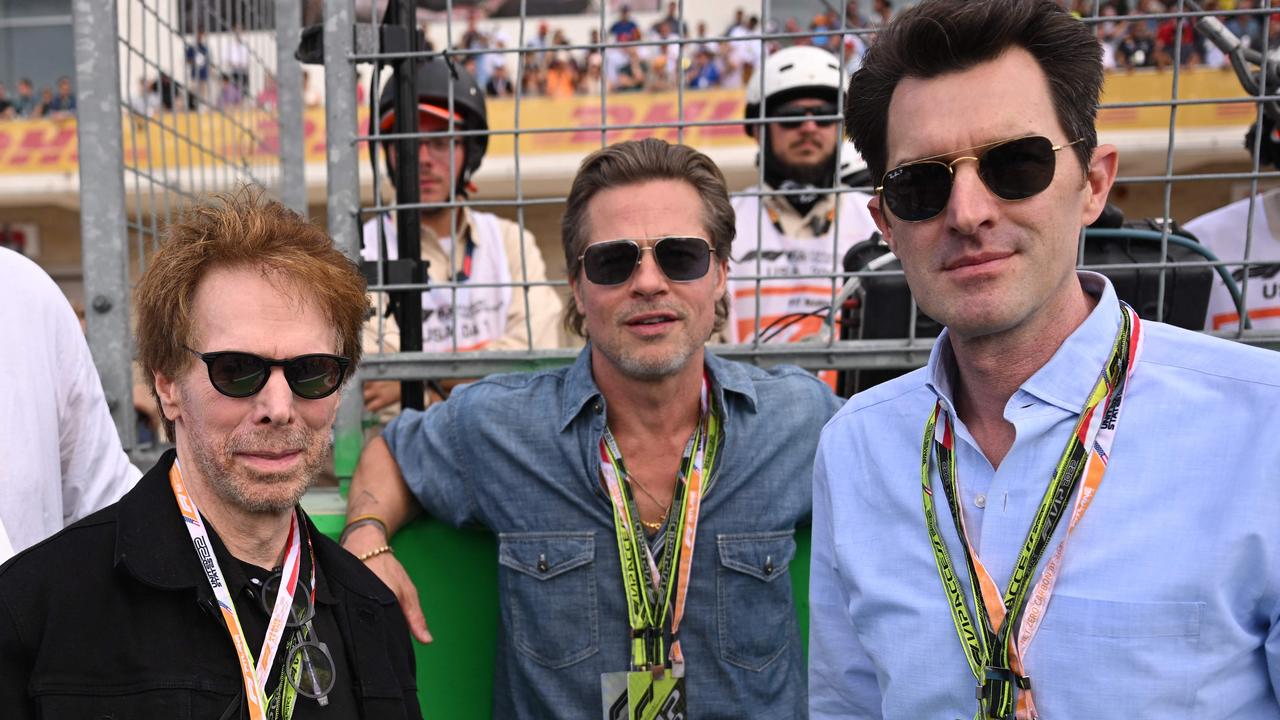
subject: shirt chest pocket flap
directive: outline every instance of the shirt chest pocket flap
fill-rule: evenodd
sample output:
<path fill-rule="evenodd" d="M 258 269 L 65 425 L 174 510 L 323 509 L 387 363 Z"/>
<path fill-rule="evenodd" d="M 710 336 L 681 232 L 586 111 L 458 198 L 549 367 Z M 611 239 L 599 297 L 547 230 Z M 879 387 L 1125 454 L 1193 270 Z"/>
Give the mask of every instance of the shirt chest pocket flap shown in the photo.
<path fill-rule="evenodd" d="M 719 562 L 717 577 L 718 632 L 721 654 L 725 661 L 752 671 L 760 671 L 777 658 L 797 635 L 788 568 L 795 555 L 796 548 L 793 530 L 758 533 L 721 534 L 716 537 Z"/>
<path fill-rule="evenodd" d="M 552 668 L 566 667 L 594 654 L 598 649 L 598 614 L 594 573 L 595 537 L 591 532 L 571 533 L 503 533 L 499 535 L 500 582 L 505 611 L 508 612 L 513 645 L 522 653 L 540 664 Z"/>

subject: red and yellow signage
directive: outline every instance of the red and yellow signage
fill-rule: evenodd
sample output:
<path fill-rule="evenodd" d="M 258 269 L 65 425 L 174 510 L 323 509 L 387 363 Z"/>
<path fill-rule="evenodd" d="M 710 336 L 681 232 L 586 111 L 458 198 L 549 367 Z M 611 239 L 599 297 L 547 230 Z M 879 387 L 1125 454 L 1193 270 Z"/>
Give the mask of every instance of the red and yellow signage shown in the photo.
<path fill-rule="evenodd" d="M 743 95 L 742 90 L 702 90 L 679 93 L 609 95 L 603 107 L 599 96 L 576 96 L 564 99 L 534 98 L 493 100 L 488 105 L 492 135 L 489 146 L 490 156 L 531 155 L 571 155 L 580 157 L 606 143 L 653 136 L 701 147 L 744 145 L 752 143 L 742 131 Z M 125 116 L 122 142 L 126 166 L 146 169 L 218 165 L 266 165 L 278 162 L 279 142 L 277 122 L 269 114 L 250 110 L 199 113 L 175 112 L 144 119 Z M 78 149 L 75 119 L 0 121 L 0 175 L 77 173 Z M 1172 72 L 1109 73 L 1103 96 L 1103 103 L 1138 102 L 1168 103 L 1172 91 Z M 1178 127 L 1245 127 L 1256 117 L 1256 105 L 1248 102 L 1185 105 L 1177 109 Z M 1230 70 L 1191 69 L 1179 74 L 1178 95 L 1185 99 L 1230 99 L 1246 97 Z M 1106 108 L 1099 113 L 1100 130 L 1167 130 L 1170 110 L 1168 104 L 1148 107 Z M 306 163 L 325 163 L 324 110 L 316 108 L 305 111 L 303 132 Z M 360 108 L 358 127 L 367 132 L 367 108 Z M 502 134 L 515 128 L 518 111 L 522 135 Z M 670 123 L 687 122 L 682 131 Z"/>

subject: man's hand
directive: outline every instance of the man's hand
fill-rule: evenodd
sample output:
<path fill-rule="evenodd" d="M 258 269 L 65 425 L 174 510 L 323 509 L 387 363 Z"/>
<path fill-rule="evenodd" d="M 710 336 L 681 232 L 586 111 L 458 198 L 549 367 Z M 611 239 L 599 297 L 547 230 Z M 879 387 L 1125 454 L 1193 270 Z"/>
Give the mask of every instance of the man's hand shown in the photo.
<path fill-rule="evenodd" d="M 374 381 L 363 384 L 363 395 L 365 410 L 369 412 L 378 412 L 392 405 L 400 402 L 400 383 L 396 381 Z"/>
<path fill-rule="evenodd" d="M 425 645 L 433 640 L 426 623 L 416 588 L 403 566 L 391 552 L 383 552 L 363 562 L 396 596 L 414 638 Z M 389 545 L 389 540 L 376 525 L 363 525 L 351 531 L 345 541 L 343 547 L 358 557 L 385 545 Z"/>

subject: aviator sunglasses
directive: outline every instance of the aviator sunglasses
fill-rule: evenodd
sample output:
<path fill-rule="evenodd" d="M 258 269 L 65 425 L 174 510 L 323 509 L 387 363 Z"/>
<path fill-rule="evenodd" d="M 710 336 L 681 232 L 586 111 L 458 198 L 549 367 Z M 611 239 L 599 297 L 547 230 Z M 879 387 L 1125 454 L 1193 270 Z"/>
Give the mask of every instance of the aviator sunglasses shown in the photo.
<path fill-rule="evenodd" d="M 993 194 L 1006 201 L 1024 200 L 1042 192 L 1051 184 L 1055 174 L 1057 152 L 1083 141 L 1079 139 L 1057 146 L 1042 136 L 1028 136 L 964 149 L 958 152 L 977 152 L 946 162 L 930 158 L 903 164 L 887 172 L 876 192 L 880 194 L 885 205 L 897 218 L 909 222 L 921 222 L 934 218 L 946 208 L 953 185 L 955 164 L 965 160 L 977 161 L 979 178 Z"/>
<path fill-rule="evenodd" d="M 349 359 L 329 354 L 309 354 L 282 360 L 267 359 L 247 352 L 227 351 L 202 353 L 186 346 L 188 351 L 200 358 L 207 366 L 210 383 L 219 392 L 232 398 L 245 398 L 258 393 L 267 383 L 272 367 L 281 366 L 287 382 L 293 393 L 304 399 L 321 399 L 333 393 L 340 387 L 350 363 Z"/>
<path fill-rule="evenodd" d="M 602 242 L 589 246 L 579 257 L 588 280 L 597 285 L 618 285 L 627 281 L 638 267 L 644 251 L 651 251 L 659 267 L 669 280 L 677 282 L 691 282 L 704 277 L 709 270 L 712 249 L 708 240 L 697 237 L 670 236 L 656 239 L 651 245 L 641 245 L 637 240 L 623 239 Z"/>

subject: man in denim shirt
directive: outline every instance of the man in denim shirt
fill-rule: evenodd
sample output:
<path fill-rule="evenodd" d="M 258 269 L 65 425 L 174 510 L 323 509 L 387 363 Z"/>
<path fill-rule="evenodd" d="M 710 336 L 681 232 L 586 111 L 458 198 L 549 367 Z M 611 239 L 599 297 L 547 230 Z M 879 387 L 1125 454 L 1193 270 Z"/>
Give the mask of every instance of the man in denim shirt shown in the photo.
<path fill-rule="evenodd" d="M 600 718 L 603 675 L 637 669 L 622 558 L 621 507 L 627 507 L 659 567 L 665 568 L 667 538 L 685 537 L 674 564 L 689 571 L 677 649 L 663 642 L 655 663 L 674 676 L 672 661 L 682 655 L 688 718 L 804 718 L 807 696 L 788 568 L 795 554 L 795 528 L 810 521 L 810 469 L 818 432 L 840 403 L 818 379 L 796 368 L 761 369 L 723 360 L 703 349 L 706 339 L 724 320 L 727 261 L 736 223 L 722 175 L 710 159 L 690 148 L 650 139 L 613 145 L 586 158 L 575 179 L 563 220 L 564 249 L 574 298 L 565 324 L 591 340 L 572 366 L 551 371 L 493 377 L 467 386 L 425 413 L 406 411 L 367 447 L 353 481 L 346 544 L 398 593 L 416 637 L 429 639 L 413 587 L 399 563 L 383 549 L 391 533 L 422 508 L 450 524 L 481 523 L 499 535 L 501 631 L 496 667 L 495 718 Z M 657 634 L 669 641 L 680 590 Z M 701 502 L 685 501 L 701 482 Z M 690 534 L 695 540 L 691 564 L 686 562 Z"/>

